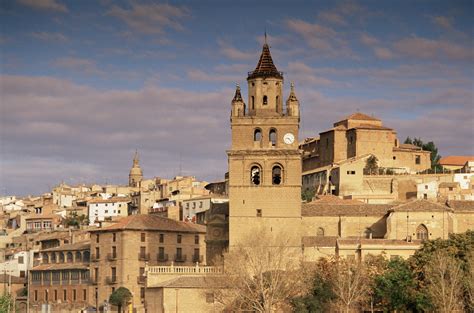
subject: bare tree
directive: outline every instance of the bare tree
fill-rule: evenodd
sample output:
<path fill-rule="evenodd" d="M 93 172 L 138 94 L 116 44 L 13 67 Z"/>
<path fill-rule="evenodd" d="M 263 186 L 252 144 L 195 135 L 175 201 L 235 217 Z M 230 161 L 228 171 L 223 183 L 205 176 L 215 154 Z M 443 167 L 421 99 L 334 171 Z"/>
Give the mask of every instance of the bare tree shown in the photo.
<path fill-rule="evenodd" d="M 370 288 L 370 286 L 368 282 L 367 269 L 364 263 L 357 260 L 351 260 L 344 258 L 336 257 L 331 260 L 332 264 L 330 268 L 332 281 L 333 281 L 333 290 L 337 298 L 336 305 L 340 312 L 349 312 L 353 309 L 366 298 Z"/>
<path fill-rule="evenodd" d="M 305 293 L 308 281 L 304 278 L 311 275 L 304 275 L 300 262 L 300 247 L 290 246 L 291 241 L 288 234 L 279 234 L 260 228 L 252 232 L 250 236 L 244 239 L 236 246 L 230 248 L 230 252 L 224 255 L 224 271 L 227 282 L 227 287 L 214 291 L 216 301 L 223 305 L 223 309 L 232 310 L 247 310 L 258 312 L 289 311 L 289 300 L 293 297 Z"/>
<path fill-rule="evenodd" d="M 463 288 L 462 284 L 463 274 L 460 262 L 444 251 L 437 251 L 433 256 L 430 262 L 426 266 L 425 271 L 426 279 L 428 283 L 427 287 L 427 291 L 437 312 L 449 313 L 454 312 L 459 310 L 462 311 L 463 295 Z"/>

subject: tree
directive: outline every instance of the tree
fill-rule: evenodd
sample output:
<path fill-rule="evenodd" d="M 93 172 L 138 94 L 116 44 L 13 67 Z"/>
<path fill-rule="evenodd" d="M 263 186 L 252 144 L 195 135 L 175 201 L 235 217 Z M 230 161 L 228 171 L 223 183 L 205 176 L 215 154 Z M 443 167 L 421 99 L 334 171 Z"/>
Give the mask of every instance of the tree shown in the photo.
<path fill-rule="evenodd" d="M 365 173 L 369 174 L 376 173 L 378 168 L 378 161 L 377 157 L 372 155 L 366 160 L 366 164 L 364 170 Z"/>
<path fill-rule="evenodd" d="M 425 269 L 425 275 L 427 282 L 427 292 L 430 297 L 432 303 L 437 312 L 448 313 L 463 309 L 462 308 L 463 293 L 462 278 L 462 271 L 460 261 L 456 259 L 445 251 L 440 250 L 435 252 L 432 257 L 431 262 L 428 263 Z"/>
<path fill-rule="evenodd" d="M 396 258 L 389 261 L 386 269 L 382 274 L 375 277 L 373 289 L 375 301 L 378 305 L 388 311 L 411 311 L 415 312 L 419 311 L 424 307 L 426 307 L 425 303 L 427 302 L 417 290 L 417 283 L 409 263 L 400 258 Z"/>
<path fill-rule="evenodd" d="M 301 194 L 302 200 L 308 202 L 312 201 L 315 195 L 315 188 L 308 188 L 301 192 Z"/>
<path fill-rule="evenodd" d="M 228 287 L 214 290 L 215 300 L 222 305 L 224 309 L 234 311 L 247 310 L 255 312 L 269 312 L 288 307 L 290 299 L 303 293 L 307 282 L 301 268 L 300 262 L 296 248 L 290 246 L 291 240 L 289 234 L 278 234 L 259 228 L 245 236 L 236 246 L 231 247 L 229 252 L 224 255 L 224 273 L 227 279 Z"/>
<path fill-rule="evenodd" d="M 109 303 L 118 307 L 118 312 L 122 312 L 122 307 L 125 307 L 130 300 L 132 299 L 132 295 L 130 291 L 126 288 L 125 287 L 121 287 L 117 289 L 110 295 L 109 302 Z"/>
<path fill-rule="evenodd" d="M 405 144 L 413 144 L 413 143 L 412 139 L 408 136 L 405 140 L 404 143 Z"/>
<path fill-rule="evenodd" d="M 426 151 L 430 151 L 431 169 L 440 172 L 442 171 L 442 166 L 438 163 L 441 158 L 441 157 L 438 153 L 438 149 L 432 140 L 426 143 L 425 144 L 421 138 L 414 138 L 413 140 L 409 137 L 408 136 L 404 143 L 407 144 L 412 144 L 421 148 Z"/>
<path fill-rule="evenodd" d="M 10 312 L 14 312 L 16 311 L 14 307 L 14 300 L 12 296 L 12 295 L 5 293 L 1 296 L 0 297 L 0 312 L 6 312 L 4 313 Z"/>

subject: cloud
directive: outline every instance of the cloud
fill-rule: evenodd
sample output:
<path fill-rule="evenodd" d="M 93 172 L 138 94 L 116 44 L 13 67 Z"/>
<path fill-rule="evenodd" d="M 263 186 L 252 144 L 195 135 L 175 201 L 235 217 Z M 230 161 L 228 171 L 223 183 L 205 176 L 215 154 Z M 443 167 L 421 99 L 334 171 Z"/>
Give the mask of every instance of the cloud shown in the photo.
<path fill-rule="evenodd" d="M 218 82 L 235 82 L 239 81 L 243 78 L 242 77 L 241 73 L 229 74 L 221 74 L 214 72 L 204 71 L 196 69 L 190 69 L 192 70 L 188 70 L 187 75 L 188 79 L 195 81 Z"/>
<path fill-rule="evenodd" d="M 176 30 L 182 31 L 185 27 L 182 24 L 183 19 L 191 14 L 188 8 L 166 4 L 160 4 L 156 3 L 152 4 L 147 4 L 131 3 L 131 9 L 125 9 L 115 5 L 109 10 L 107 14 L 118 18 L 127 24 L 132 29 L 139 32 L 147 34 L 164 34 L 166 29 L 170 28 Z"/>
<path fill-rule="evenodd" d="M 137 90 L 102 90 L 51 77 L 32 77 L 3 75 L 0 82 L 2 88 L 0 122 L 1 160 L 8 165 L 8 176 L 0 177 L 0 185 L 8 181 L 7 190 L 17 193 L 21 191 L 34 189 L 44 191 L 44 183 L 55 184 L 70 177 L 86 176 L 88 182 L 104 182 L 105 176 L 110 183 L 126 183 L 133 153 L 137 147 L 141 155 L 141 161 L 146 177 L 158 176 L 171 177 L 178 174 L 179 164 L 178 159 L 181 154 L 183 174 L 194 175 L 202 179 L 221 179 L 227 170 L 225 151 L 230 141 L 230 129 L 228 123 L 230 104 L 234 92 L 233 87 L 209 92 L 191 91 L 175 88 L 167 88 L 150 83 Z M 43 168 L 60 168 L 69 163 L 70 167 L 44 175 Z M 84 174 L 71 170 L 72 164 L 90 169 Z M 29 163 L 29 158 L 41 159 L 41 169 L 36 168 L 38 162 Z M 5 171 L 1 175 L 7 175 Z"/>
<path fill-rule="evenodd" d="M 335 12 L 327 11 L 323 11 L 319 13 L 318 14 L 318 19 L 322 21 L 337 25 L 346 25 L 347 23 L 345 19 L 342 15 Z"/>
<path fill-rule="evenodd" d="M 289 76 L 294 77 L 298 84 L 304 86 L 326 86 L 333 85 L 335 82 L 323 77 L 317 75 L 317 70 L 301 62 L 290 62 L 287 69 Z"/>
<path fill-rule="evenodd" d="M 386 60 L 394 58 L 395 55 L 394 55 L 392 51 L 386 48 L 379 47 L 375 47 L 374 49 L 374 53 L 377 58 Z"/>
<path fill-rule="evenodd" d="M 433 23 L 443 28 L 450 30 L 453 28 L 450 19 L 444 16 L 433 16 L 432 19 Z"/>
<path fill-rule="evenodd" d="M 69 40 L 70 39 L 61 33 L 45 32 L 34 32 L 30 35 L 37 39 L 44 41 L 55 42 L 65 42 Z"/>
<path fill-rule="evenodd" d="M 290 31 L 295 33 L 303 38 L 308 46 L 316 50 L 321 55 L 332 57 L 340 56 L 351 57 L 355 57 L 355 56 L 349 45 L 348 41 L 344 38 L 343 34 L 329 27 L 327 27 L 317 23 L 311 23 L 298 19 L 290 19 L 286 20 L 286 24 Z"/>
<path fill-rule="evenodd" d="M 98 69 L 95 61 L 90 59 L 79 58 L 71 57 L 63 57 L 59 58 L 52 63 L 55 66 L 74 71 L 79 71 L 88 74 L 103 74 L 104 72 Z"/>
<path fill-rule="evenodd" d="M 68 12 L 68 11 L 67 7 L 63 4 L 58 3 L 56 0 L 18 0 L 18 2 L 26 6 L 30 7 L 34 9 L 38 9 L 45 10 L 61 12 Z"/>
<path fill-rule="evenodd" d="M 360 37 L 360 41 L 366 45 L 371 46 L 375 45 L 379 43 L 379 40 L 376 38 L 365 33 L 362 33 Z"/>
<path fill-rule="evenodd" d="M 220 53 L 229 58 L 233 60 L 251 60 L 256 58 L 256 53 L 254 52 L 250 52 L 242 51 L 234 47 L 227 42 L 223 40 L 219 39 L 217 42 L 218 44 Z"/>
<path fill-rule="evenodd" d="M 395 42 L 394 46 L 399 52 L 408 56 L 423 59 L 436 59 L 445 58 L 453 60 L 464 60 L 471 61 L 473 58 L 473 51 L 471 47 L 466 47 L 456 43 L 445 40 L 437 40 L 418 37 L 412 37 L 408 38 L 405 38 Z"/>

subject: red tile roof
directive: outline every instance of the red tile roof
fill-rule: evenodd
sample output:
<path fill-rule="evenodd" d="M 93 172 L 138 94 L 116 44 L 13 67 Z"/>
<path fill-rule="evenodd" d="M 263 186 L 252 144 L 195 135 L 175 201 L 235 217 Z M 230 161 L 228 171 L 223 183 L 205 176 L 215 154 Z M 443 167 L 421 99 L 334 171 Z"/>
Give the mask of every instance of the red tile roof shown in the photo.
<path fill-rule="evenodd" d="M 372 116 L 367 115 L 359 112 L 356 112 L 341 120 L 341 121 L 350 120 L 364 120 L 377 121 L 381 121 L 381 120 Z"/>
<path fill-rule="evenodd" d="M 448 165 L 463 166 L 469 161 L 474 161 L 474 156 L 448 156 L 444 157 L 439 160 L 439 164 L 444 165 Z"/>
<path fill-rule="evenodd" d="M 453 209 L 451 209 L 445 205 L 443 205 L 429 201 L 425 200 L 416 200 L 401 204 L 392 208 L 392 211 L 399 212 L 411 212 L 420 211 L 424 212 L 443 211 L 449 211 Z"/>
<path fill-rule="evenodd" d="M 116 230 L 140 230 L 163 231 L 186 232 L 192 232 L 206 233 L 206 226 L 191 223 L 178 221 L 154 215 L 148 215 L 140 214 L 138 215 L 132 215 L 121 219 L 116 223 L 112 225 L 105 227 L 93 230 L 90 232 L 96 232 Z"/>

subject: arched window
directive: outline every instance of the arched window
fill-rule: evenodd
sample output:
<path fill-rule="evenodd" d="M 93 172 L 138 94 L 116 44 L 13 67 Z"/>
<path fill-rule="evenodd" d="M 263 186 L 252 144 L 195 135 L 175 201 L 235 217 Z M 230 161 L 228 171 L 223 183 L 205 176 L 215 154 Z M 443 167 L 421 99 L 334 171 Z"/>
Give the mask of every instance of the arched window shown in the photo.
<path fill-rule="evenodd" d="M 82 253 L 79 251 L 78 250 L 75 254 L 75 262 L 82 262 Z"/>
<path fill-rule="evenodd" d="M 61 263 L 64 263 L 65 259 L 64 253 L 62 252 L 60 252 L 59 255 L 59 261 L 57 262 Z"/>
<path fill-rule="evenodd" d="M 425 225 L 421 224 L 417 227 L 416 231 L 416 235 L 418 240 L 428 240 L 428 230 Z"/>
<path fill-rule="evenodd" d="M 53 252 L 51 255 L 51 263 L 56 263 L 56 253 Z"/>
<path fill-rule="evenodd" d="M 275 165 L 272 169 L 272 184 L 275 185 L 280 185 L 282 180 L 282 169 L 279 165 Z"/>
<path fill-rule="evenodd" d="M 262 135 L 261 130 L 257 128 L 257 129 L 254 130 L 254 141 L 261 141 L 262 137 Z"/>
<path fill-rule="evenodd" d="M 267 105 L 268 103 L 268 99 L 266 95 L 264 95 L 263 98 L 263 105 Z"/>
<path fill-rule="evenodd" d="M 67 252 L 67 261 L 68 263 L 72 263 L 73 261 L 73 253 L 71 252 Z"/>
<path fill-rule="evenodd" d="M 90 260 L 90 253 L 89 251 L 85 251 L 83 255 L 83 262 L 89 262 Z"/>
<path fill-rule="evenodd" d="M 324 228 L 320 227 L 317 229 L 317 234 L 315 234 L 319 237 L 323 237 L 324 235 Z"/>
<path fill-rule="evenodd" d="M 272 146 L 276 146 L 277 138 L 277 133 L 275 129 L 271 129 L 269 133 L 269 139 L 271 143 Z"/>
<path fill-rule="evenodd" d="M 261 179 L 261 170 L 259 166 L 252 166 L 251 171 L 251 183 L 254 185 L 260 185 Z"/>
<path fill-rule="evenodd" d="M 49 263 L 49 257 L 47 253 L 43 253 L 42 256 L 42 262 L 45 264 Z"/>

